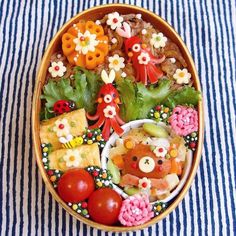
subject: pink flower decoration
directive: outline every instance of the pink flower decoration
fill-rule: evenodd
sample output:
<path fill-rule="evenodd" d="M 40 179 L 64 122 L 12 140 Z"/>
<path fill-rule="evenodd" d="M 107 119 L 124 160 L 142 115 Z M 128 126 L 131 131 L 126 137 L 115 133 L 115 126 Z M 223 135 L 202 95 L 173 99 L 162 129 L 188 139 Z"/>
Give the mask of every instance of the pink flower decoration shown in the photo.
<path fill-rule="evenodd" d="M 198 114 L 196 110 L 190 107 L 180 106 L 176 106 L 178 107 L 175 107 L 172 114 L 169 119 L 169 121 L 173 130 L 174 130 L 177 135 L 185 136 L 193 132 L 198 130 Z"/>
<path fill-rule="evenodd" d="M 150 204 L 148 196 L 145 194 L 139 195 L 141 194 L 137 195 L 134 195 L 129 197 L 123 201 L 121 209 L 118 218 L 122 225 L 129 226 L 135 226 L 140 225 L 146 222 L 151 219 L 154 215 L 154 213 L 152 210 L 152 205 Z"/>

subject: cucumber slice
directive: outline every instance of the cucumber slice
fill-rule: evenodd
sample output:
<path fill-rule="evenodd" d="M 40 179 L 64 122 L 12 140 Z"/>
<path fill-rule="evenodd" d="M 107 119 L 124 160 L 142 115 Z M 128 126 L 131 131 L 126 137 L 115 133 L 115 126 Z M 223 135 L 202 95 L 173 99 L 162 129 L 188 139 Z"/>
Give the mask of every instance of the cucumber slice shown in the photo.
<path fill-rule="evenodd" d="M 165 128 L 161 126 L 159 126 L 155 124 L 149 123 L 145 123 L 143 126 L 144 131 L 148 133 L 149 135 L 159 138 L 167 138 L 169 135 Z"/>
<path fill-rule="evenodd" d="M 140 192 L 140 189 L 136 187 L 125 187 L 124 189 L 125 193 L 126 193 L 130 196 L 131 196 Z"/>
<path fill-rule="evenodd" d="M 107 164 L 107 168 L 110 172 L 112 175 L 112 182 L 115 184 L 119 184 L 120 182 L 120 172 L 118 168 L 112 161 L 112 160 L 109 159 L 108 163 Z"/>

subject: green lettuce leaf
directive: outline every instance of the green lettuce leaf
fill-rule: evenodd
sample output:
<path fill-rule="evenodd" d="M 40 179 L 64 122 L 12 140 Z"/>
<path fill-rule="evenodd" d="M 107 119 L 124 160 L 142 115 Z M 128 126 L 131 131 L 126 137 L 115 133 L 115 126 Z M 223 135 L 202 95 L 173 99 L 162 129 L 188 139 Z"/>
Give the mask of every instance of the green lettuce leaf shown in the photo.
<path fill-rule="evenodd" d="M 164 105 L 169 107 L 172 108 L 173 108 L 178 105 L 191 105 L 196 106 L 201 98 L 200 92 L 198 91 L 193 87 L 186 86 L 181 89 L 172 91 L 172 92 L 163 102 Z"/>
<path fill-rule="evenodd" d="M 117 81 L 117 88 L 119 92 L 122 103 L 120 106 L 121 110 L 121 116 L 125 122 L 137 119 L 143 119 L 148 117 L 148 114 L 152 108 L 159 104 L 162 104 L 171 108 L 173 108 L 178 105 L 184 105 L 184 104 L 196 106 L 198 102 L 201 97 L 199 92 L 192 87 L 186 86 L 179 90 L 175 90 L 171 89 L 171 81 L 167 79 L 163 79 L 158 82 L 157 86 L 152 85 L 148 87 L 145 86 L 141 83 L 134 83 L 129 79 L 121 79 Z"/>
<path fill-rule="evenodd" d="M 58 81 L 49 80 L 49 82 L 44 86 L 43 90 L 43 94 L 41 95 L 41 99 L 45 99 L 45 107 L 47 112 L 43 113 L 45 120 L 49 117 L 48 113 L 53 112 L 53 105 L 59 100 L 70 100 L 75 102 L 77 108 L 85 108 L 86 111 L 90 113 L 94 113 L 96 108 L 95 103 L 96 97 L 99 90 L 102 84 L 102 81 L 100 77 L 94 73 L 80 67 L 76 67 L 73 81 L 67 78 L 63 78 Z"/>
<path fill-rule="evenodd" d="M 121 99 L 122 103 L 120 106 L 121 110 L 121 117 L 127 122 L 131 120 L 140 119 L 146 118 L 151 108 L 153 108 L 157 104 L 161 103 L 171 92 L 170 87 L 170 81 L 165 79 L 166 80 L 160 80 L 157 87 L 152 86 L 146 87 L 141 83 L 134 83 L 129 79 L 121 79 L 117 81 L 117 88 L 120 94 Z"/>

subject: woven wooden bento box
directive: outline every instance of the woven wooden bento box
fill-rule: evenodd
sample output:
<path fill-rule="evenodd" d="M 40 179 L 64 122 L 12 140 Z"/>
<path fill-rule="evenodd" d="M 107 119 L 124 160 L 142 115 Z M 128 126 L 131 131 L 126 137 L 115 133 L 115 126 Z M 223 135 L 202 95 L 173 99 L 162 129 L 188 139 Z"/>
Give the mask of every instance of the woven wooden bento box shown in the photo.
<path fill-rule="evenodd" d="M 44 181 L 47 187 L 57 202 L 61 204 L 63 208 L 75 218 L 91 226 L 107 231 L 113 231 L 120 232 L 138 230 L 149 226 L 156 223 L 164 218 L 176 208 L 187 192 L 194 178 L 200 161 L 203 142 L 203 132 L 204 128 L 203 113 L 203 106 L 202 101 L 199 101 L 198 106 L 198 113 L 199 115 L 198 120 L 199 124 L 198 137 L 198 143 L 193 158 L 192 166 L 188 178 L 179 194 L 175 198 L 164 212 L 141 225 L 129 227 L 117 226 L 109 226 L 100 224 L 81 216 L 71 209 L 59 196 L 53 187 L 45 170 L 42 160 L 42 154 L 40 146 L 41 143 L 39 134 L 40 124 L 40 115 L 41 103 L 40 98 L 43 85 L 44 85 L 47 72 L 52 54 L 59 49 L 62 36 L 71 26 L 81 20 L 96 20 L 113 11 L 117 11 L 121 14 L 127 14 L 131 13 L 138 14 L 142 14 L 142 18 L 155 26 L 176 44 L 179 48 L 187 64 L 188 71 L 191 73 L 194 86 L 198 91 L 201 91 L 200 84 L 195 65 L 189 52 L 181 38 L 169 24 L 157 15 L 145 9 L 133 6 L 122 4 L 113 4 L 111 5 L 104 5 L 89 9 L 80 13 L 68 21 L 57 33 L 51 41 L 45 52 L 38 72 L 37 77 L 34 95 L 32 114 L 32 127 L 35 153 L 38 166 Z"/>

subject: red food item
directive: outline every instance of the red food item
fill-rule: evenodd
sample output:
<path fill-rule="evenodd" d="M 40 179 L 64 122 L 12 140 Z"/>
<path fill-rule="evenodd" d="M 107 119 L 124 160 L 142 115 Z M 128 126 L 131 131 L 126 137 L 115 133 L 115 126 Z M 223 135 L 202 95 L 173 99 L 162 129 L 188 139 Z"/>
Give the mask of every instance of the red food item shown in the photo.
<path fill-rule="evenodd" d="M 138 177 L 141 178 L 145 177 L 150 178 L 157 178 L 157 179 L 165 177 L 169 172 L 170 174 L 171 164 L 170 160 L 163 158 L 156 157 L 156 155 L 151 151 L 150 146 L 142 144 L 137 144 L 133 149 L 127 152 L 124 156 L 124 160 L 125 164 L 124 169 L 124 174 L 130 174 Z M 147 161 L 144 159 L 148 159 L 147 162 L 146 167 L 143 163 Z"/>
<path fill-rule="evenodd" d="M 107 225 L 111 225 L 115 224 L 118 220 L 118 217 L 122 203 L 122 199 L 120 195 L 114 190 L 110 188 L 102 188 L 97 190 L 92 193 L 88 200 L 88 210 L 91 217 L 94 221 L 103 224 Z"/>
<path fill-rule="evenodd" d="M 69 112 L 75 108 L 75 103 L 73 101 L 59 100 L 56 102 L 55 103 L 53 107 L 53 111 L 58 115 L 62 114 L 66 112 Z"/>
<path fill-rule="evenodd" d="M 88 172 L 83 169 L 70 169 L 72 170 L 68 170 L 65 174 L 64 173 L 58 182 L 58 193 L 61 198 L 66 202 L 77 203 L 81 201 L 83 201 L 89 197 L 93 191 L 94 191 L 95 187 L 94 181 L 92 177 Z"/>
<path fill-rule="evenodd" d="M 106 76 L 108 77 L 107 73 L 103 70 L 102 74 L 101 75 L 105 83 L 100 89 L 97 100 L 98 103 L 97 108 L 95 115 L 91 115 L 87 114 L 88 119 L 93 121 L 97 120 L 96 123 L 89 127 L 89 129 L 93 129 L 102 127 L 102 134 L 103 138 L 107 141 L 109 139 L 110 135 L 111 128 L 119 135 L 121 135 L 124 131 L 121 127 L 124 123 L 124 121 L 120 118 L 119 114 L 120 110 L 119 106 L 120 102 L 119 94 L 115 87 L 112 84 L 112 82 L 115 78 L 115 72 L 112 74 L 110 71 L 109 78 L 111 75 L 111 79 L 110 81 L 106 81 Z M 105 77 L 104 75 L 105 72 Z"/>
<path fill-rule="evenodd" d="M 124 21 L 123 26 L 124 27 L 118 28 L 117 27 L 116 31 L 120 36 L 128 38 L 124 41 L 125 49 L 126 53 L 132 62 L 134 69 L 135 67 L 136 73 L 136 80 L 137 82 L 141 81 L 142 83 L 146 85 L 147 85 L 149 81 L 152 85 L 153 84 L 157 82 L 159 78 L 163 76 L 163 73 L 161 69 L 156 66 L 156 64 L 160 64 L 161 63 L 165 60 L 165 56 L 164 55 L 154 56 L 151 51 L 150 48 L 148 48 L 146 44 L 144 44 L 140 38 L 136 36 L 131 36 L 131 28 L 129 24 L 125 22 Z"/>
<path fill-rule="evenodd" d="M 190 148 L 195 148 L 196 147 L 196 143 L 194 142 L 190 142 Z"/>

